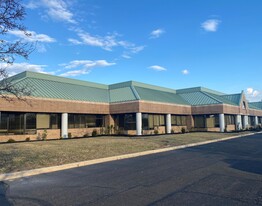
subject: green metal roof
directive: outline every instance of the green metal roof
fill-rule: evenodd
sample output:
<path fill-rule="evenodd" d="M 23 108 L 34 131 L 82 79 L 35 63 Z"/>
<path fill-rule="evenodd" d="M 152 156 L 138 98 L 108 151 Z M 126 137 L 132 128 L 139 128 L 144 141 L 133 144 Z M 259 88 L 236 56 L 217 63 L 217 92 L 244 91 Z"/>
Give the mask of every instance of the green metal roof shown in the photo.
<path fill-rule="evenodd" d="M 106 85 L 99 84 L 77 80 L 61 77 L 33 72 L 26 71 L 20 74 L 14 76 L 8 79 L 14 81 L 14 84 L 19 87 L 22 86 L 28 86 L 32 87 L 32 96 L 45 98 L 49 98 L 60 99 L 81 101 L 100 102 L 109 102 L 108 86 Z"/>
<path fill-rule="evenodd" d="M 189 105 L 185 100 L 178 95 L 174 93 L 157 90 L 136 86 L 134 86 L 134 87 L 141 99 L 142 100 L 159 102 L 170 103 L 176 104 Z"/>
<path fill-rule="evenodd" d="M 25 78 L 15 84 L 18 86 L 23 86 L 32 85 L 32 96 L 46 98 L 64 99 L 67 100 L 85 101 L 96 102 L 108 102 L 109 100 L 108 90 L 99 88 L 83 86 L 83 85 L 72 84 L 70 83 L 65 83 L 57 81 L 43 79 L 33 78 Z"/>
<path fill-rule="evenodd" d="M 110 98 L 110 102 L 114 103 L 115 102 L 122 102 L 129 101 L 138 100 L 131 87 L 125 87 L 121 88 L 113 89 L 109 90 Z"/>
<path fill-rule="evenodd" d="M 202 87 L 198 87 L 176 90 L 138 82 L 130 81 L 108 85 L 100 84 L 78 80 L 39 73 L 26 71 L 11 77 L 6 80 L 11 81 L 17 86 L 31 86 L 33 90 L 32 96 L 45 98 L 49 98 L 71 100 L 108 103 L 123 102 L 139 100 L 186 105 L 190 105 L 195 106 L 200 105 L 223 104 L 227 104 L 236 106 L 240 105 L 243 93 L 229 95 Z M 250 108 L 262 109 L 262 102 L 250 103 Z"/>
<path fill-rule="evenodd" d="M 225 95 L 224 93 L 217 91 L 213 90 L 203 87 L 192 87 L 194 88 L 189 88 L 176 90 L 176 91 L 177 94 L 186 93 L 202 92 L 205 92 L 217 95 Z"/>
<path fill-rule="evenodd" d="M 262 110 L 262 101 L 258 102 L 250 102 L 248 103 L 249 107 L 253 109 L 257 109 Z"/>
<path fill-rule="evenodd" d="M 237 94 L 225 95 L 222 96 L 223 98 L 228 100 L 236 105 L 240 105 L 240 104 L 242 97 L 242 93 Z"/>
<path fill-rule="evenodd" d="M 203 92 L 197 91 L 195 92 L 191 92 L 183 93 L 179 94 L 180 96 L 188 102 L 188 104 L 195 106 L 202 105 L 219 104 L 223 103 L 214 98 L 209 95 L 208 95 Z"/>

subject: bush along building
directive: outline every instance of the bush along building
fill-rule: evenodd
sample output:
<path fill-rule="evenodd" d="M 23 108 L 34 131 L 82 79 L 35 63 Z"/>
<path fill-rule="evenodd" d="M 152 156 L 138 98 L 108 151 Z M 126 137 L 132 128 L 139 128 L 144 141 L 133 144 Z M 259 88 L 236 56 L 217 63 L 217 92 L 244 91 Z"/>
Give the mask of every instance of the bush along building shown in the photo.
<path fill-rule="evenodd" d="M 174 133 L 185 131 L 207 131 L 222 132 L 239 130 L 260 127 L 262 122 L 262 102 L 248 102 L 243 92 L 238 94 L 227 94 L 201 87 L 175 90 L 167 88 L 131 81 L 109 85 L 105 85 L 50 75 L 26 71 L 9 78 L 17 86 L 31 85 L 32 89 L 32 95 L 28 97 L 26 102 L 17 100 L 9 102 L 2 98 L 0 100 L 0 141 L 5 142 L 11 138 L 18 141 L 41 139 L 47 139 L 70 138 L 104 134 L 143 135 L 153 134 Z"/>

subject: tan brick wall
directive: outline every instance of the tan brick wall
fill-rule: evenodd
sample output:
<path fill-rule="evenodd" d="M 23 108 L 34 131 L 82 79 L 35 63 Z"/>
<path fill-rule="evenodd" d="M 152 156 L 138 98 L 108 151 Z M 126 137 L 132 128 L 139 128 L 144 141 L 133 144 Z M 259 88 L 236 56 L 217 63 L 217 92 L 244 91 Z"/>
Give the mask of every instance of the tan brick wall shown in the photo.
<path fill-rule="evenodd" d="M 223 106 L 222 104 L 220 105 L 213 105 L 197 106 L 192 106 L 192 113 L 193 115 L 200 114 L 219 114 L 223 113 Z"/>
<path fill-rule="evenodd" d="M 189 131 L 189 130 L 187 126 L 173 126 L 171 127 L 175 134 L 176 133 L 181 133 L 181 129 L 184 128 Z"/>
<path fill-rule="evenodd" d="M 260 116 L 261 118 L 262 114 L 262 111 L 259 110 L 249 109 L 249 114 L 253 116 Z"/>
<path fill-rule="evenodd" d="M 226 114 L 239 114 L 240 108 L 241 107 L 229 105 L 223 105 L 223 113 Z"/>
<path fill-rule="evenodd" d="M 207 131 L 212 132 L 220 132 L 220 128 L 192 128 L 191 131 L 198 132 L 203 132 Z"/>
<path fill-rule="evenodd" d="M 30 140 L 41 140 L 44 130 L 37 130 L 37 132 L 36 134 L 20 135 L 0 135 L 0 142 L 5 142 L 9 140 L 10 139 L 14 139 L 16 141 L 25 141 L 26 138 L 30 138 Z M 60 129 L 46 129 L 47 135 L 46 139 L 58 139 L 62 136 L 61 135 Z"/>
<path fill-rule="evenodd" d="M 22 101 L 16 100 L 9 102 L 1 98 L 0 99 L 0 105 L 1 111 L 8 111 L 27 112 L 60 113 L 75 113 L 96 114 L 109 114 L 109 104 L 105 103 L 81 102 L 82 101 L 71 101 L 52 99 L 29 98 L 28 98 L 26 102 Z"/>
<path fill-rule="evenodd" d="M 235 131 L 236 130 L 236 126 L 234 125 L 226 125 L 227 132 L 228 131 Z"/>
<path fill-rule="evenodd" d="M 110 114 L 114 114 L 129 113 L 134 113 L 139 112 L 139 103 L 138 101 L 134 101 L 134 102 L 115 103 L 110 104 Z"/>
<path fill-rule="evenodd" d="M 97 128 L 78 128 L 68 129 L 68 133 L 71 133 L 72 137 L 72 138 L 77 137 L 83 137 L 85 135 L 92 136 L 92 132 L 95 130 L 97 130 L 97 134 L 99 135 L 99 134 L 104 132 L 105 130 L 105 128 L 95 127 Z"/>
<path fill-rule="evenodd" d="M 140 107 L 139 111 L 143 113 L 148 113 L 165 114 L 181 114 L 190 115 L 191 113 L 191 107 L 189 106 L 177 105 L 173 104 L 169 104 L 152 102 L 140 101 Z"/>

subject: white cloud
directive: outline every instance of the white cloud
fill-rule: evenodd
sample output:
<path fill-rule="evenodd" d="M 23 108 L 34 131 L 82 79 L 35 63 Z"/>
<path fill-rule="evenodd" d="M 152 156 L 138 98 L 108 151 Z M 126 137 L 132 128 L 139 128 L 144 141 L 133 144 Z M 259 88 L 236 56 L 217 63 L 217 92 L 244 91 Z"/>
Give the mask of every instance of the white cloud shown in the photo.
<path fill-rule="evenodd" d="M 66 70 L 71 69 L 79 68 L 81 69 L 73 70 L 69 71 L 62 74 L 60 75 L 63 76 L 77 76 L 83 74 L 87 74 L 93 69 L 99 67 L 106 67 L 115 65 L 115 63 L 111 63 L 106 61 L 107 60 L 98 60 L 94 61 L 88 60 L 75 60 L 66 64 L 62 64 L 59 66 L 63 66 Z"/>
<path fill-rule="evenodd" d="M 157 30 L 153 30 L 150 34 L 150 38 L 158 38 L 164 33 L 166 32 L 162 29 L 155 29 Z"/>
<path fill-rule="evenodd" d="M 79 37 L 79 39 L 69 38 L 68 41 L 73 44 L 78 45 L 86 45 L 90 46 L 99 47 L 107 51 L 111 51 L 116 47 L 121 47 L 125 50 L 125 54 L 126 56 L 130 56 L 130 54 L 134 54 L 138 53 L 143 50 L 146 46 L 137 46 L 136 44 L 126 41 L 120 40 L 118 39 L 120 35 L 117 33 L 110 34 L 105 36 L 93 35 L 80 29 L 76 29 L 74 30 Z"/>
<path fill-rule="evenodd" d="M 185 69 L 183 71 L 182 69 L 182 74 L 186 75 L 189 74 L 189 70 Z"/>
<path fill-rule="evenodd" d="M 256 97 L 260 94 L 260 92 L 256 90 L 253 92 L 253 96 Z"/>
<path fill-rule="evenodd" d="M 125 54 L 122 54 L 122 57 L 126 59 L 131 59 L 131 56 L 127 54 L 123 53 Z"/>
<path fill-rule="evenodd" d="M 246 90 L 247 94 L 252 94 L 254 90 L 253 88 L 247 88 Z"/>
<path fill-rule="evenodd" d="M 69 38 L 68 41 L 75 45 L 79 45 L 83 44 L 83 43 L 75 39 L 71 38 Z"/>
<path fill-rule="evenodd" d="M 26 6 L 27 8 L 34 9 L 41 7 L 46 8 L 46 10 L 45 11 L 48 17 L 54 20 L 67 22 L 68 23 L 76 24 L 77 23 L 72 12 L 68 9 L 68 5 L 66 1 L 60 0 L 41 0 L 37 2 L 33 1 L 29 2 Z"/>
<path fill-rule="evenodd" d="M 31 42 L 38 42 L 51 43 L 56 41 L 55 39 L 45 34 L 37 34 L 36 32 L 32 31 L 28 31 L 26 32 L 30 35 L 26 35 L 23 31 L 17 30 L 12 30 L 14 31 L 9 31 L 9 33 L 26 41 Z"/>
<path fill-rule="evenodd" d="M 262 99 L 262 91 L 257 90 L 251 87 L 250 87 L 246 89 L 246 96 L 248 100 L 252 102 L 257 101 L 261 101 Z"/>
<path fill-rule="evenodd" d="M 157 65 L 152 65 L 154 66 L 150 66 L 149 68 L 156 71 L 166 71 L 167 69 L 161 66 Z"/>
<path fill-rule="evenodd" d="M 220 20 L 214 19 L 209 19 L 207 20 L 201 24 L 201 26 L 205 31 L 212 32 L 216 32 L 218 28 L 218 26 L 221 22 Z"/>
<path fill-rule="evenodd" d="M 129 48 L 132 53 L 138 53 L 143 50 L 144 50 L 145 46 L 135 46 L 130 48 Z"/>
<path fill-rule="evenodd" d="M 2 68 L 6 68 L 7 73 L 8 71 L 9 76 L 13 76 L 14 75 L 20 73 L 24 71 L 32 71 L 42 73 L 52 73 L 50 72 L 46 72 L 44 69 L 48 66 L 46 65 L 40 65 L 25 63 L 17 63 L 9 64 L 1 63 L 0 66 Z"/>

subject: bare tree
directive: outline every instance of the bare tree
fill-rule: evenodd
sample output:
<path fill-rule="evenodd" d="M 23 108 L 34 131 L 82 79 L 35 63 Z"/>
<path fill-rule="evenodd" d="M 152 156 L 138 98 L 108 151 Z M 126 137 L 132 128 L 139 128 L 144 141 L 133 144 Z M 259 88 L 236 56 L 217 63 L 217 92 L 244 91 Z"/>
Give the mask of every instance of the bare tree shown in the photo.
<path fill-rule="evenodd" d="M 28 85 L 18 86 L 12 82 L 12 78 L 8 78 L 8 66 L 12 65 L 16 57 L 22 57 L 27 60 L 29 55 L 34 49 L 34 45 L 24 41 L 20 40 L 16 40 L 11 42 L 6 40 L 4 38 L 8 33 L 9 31 L 16 30 L 22 31 L 26 36 L 30 36 L 30 33 L 27 32 L 22 22 L 25 16 L 25 10 L 23 6 L 19 0 L 0 0 L 0 35 L 2 36 L 0 39 L 0 80 L 1 78 L 0 85 L 0 97 L 10 101 L 14 99 L 10 96 L 14 96 L 20 100 L 25 100 L 25 96 L 30 96 L 32 91 Z"/>

